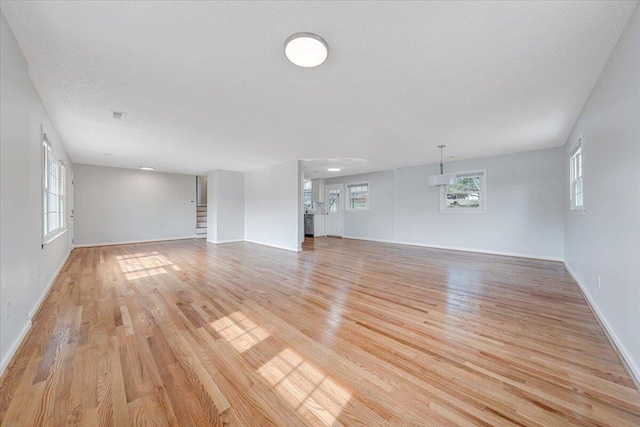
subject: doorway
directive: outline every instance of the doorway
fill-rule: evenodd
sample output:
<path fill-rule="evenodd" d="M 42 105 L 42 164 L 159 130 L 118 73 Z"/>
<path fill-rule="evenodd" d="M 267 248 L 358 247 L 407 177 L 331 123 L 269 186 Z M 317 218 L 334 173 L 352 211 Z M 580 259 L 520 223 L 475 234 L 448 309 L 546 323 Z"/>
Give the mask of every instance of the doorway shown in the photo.
<path fill-rule="evenodd" d="M 327 211 L 326 214 L 327 218 L 326 223 L 326 236 L 343 237 L 344 221 L 344 190 L 342 184 L 326 185 L 326 207 Z"/>

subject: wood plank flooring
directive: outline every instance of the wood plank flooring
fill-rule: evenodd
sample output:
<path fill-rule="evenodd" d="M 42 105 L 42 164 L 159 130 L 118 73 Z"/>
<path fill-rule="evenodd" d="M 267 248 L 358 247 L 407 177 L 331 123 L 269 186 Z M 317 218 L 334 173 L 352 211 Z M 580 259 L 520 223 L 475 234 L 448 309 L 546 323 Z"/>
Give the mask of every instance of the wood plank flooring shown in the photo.
<path fill-rule="evenodd" d="M 212 245 L 200 239 L 157 243 L 75 249 L 34 322 L 29 336 L 0 381 L 0 423 L 4 426 L 76 425 L 267 426 L 411 425 L 416 426 L 640 426 L 640 397 L 575 284 L 559 263 L 320 237 L 306 244 L 299 254 L 247 243 Z"/>

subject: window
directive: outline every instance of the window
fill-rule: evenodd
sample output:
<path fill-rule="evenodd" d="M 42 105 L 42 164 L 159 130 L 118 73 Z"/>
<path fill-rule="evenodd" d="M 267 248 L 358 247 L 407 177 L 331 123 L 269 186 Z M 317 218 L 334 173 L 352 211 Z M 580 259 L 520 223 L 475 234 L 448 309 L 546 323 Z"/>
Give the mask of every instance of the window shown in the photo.
<path fill-rule="evenodd" d="M 57 158 L 52 150 L 49 142 L 44 134 L 43 143 L 44 160 L 43 175 L 43 234 L 45 242 L 52 240 L 65 229 L 64 213 L 65 201 L 65 168 L 62 162 Z"/>
<path fill-rule="evenodd" d="M 330 189 L 328 192 L 328 199 L 329 213 L 339 213 L 340 211 L 340 189 Z"/>
<path fill-rule="evenodd" d="M 348 204 L 347 210 L 369 210 L 369 183 L 355 183 L 353 184 L 347 184 Z"/>
<path fill-rule="evenodd" d="M 312 206 L 312 181 L 304 181 L 303 189 L 303 193 L 304 207 L 309 210 Z"/>
<path fill-rule="evenodd" d="M 455 184 L 446 186 L 441 191 L 441 212 L 483 212 L 486 208 L 486 196 L 485 171 L 473 171 L 467 172 L 456 173 L 456 177 Z"/>
<path fill-rule="evenodd" d="M 582 140 L 581 138 L 571 152 L 570 163 L 570 188 L 571 210 L 580 210 L 584 209 L 583 200 L 583 172 L 582 149 Z"/>

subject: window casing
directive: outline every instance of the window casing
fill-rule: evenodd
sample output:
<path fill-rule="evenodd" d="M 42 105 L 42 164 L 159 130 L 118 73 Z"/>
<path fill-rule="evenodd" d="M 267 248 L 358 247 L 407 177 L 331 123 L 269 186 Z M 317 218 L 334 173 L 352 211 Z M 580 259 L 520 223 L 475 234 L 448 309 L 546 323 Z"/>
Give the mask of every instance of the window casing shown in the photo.
<path fill-rule="evenodd" d="M 486 211 L 486 200 L 487 196 L 486 185 L 486 170 L 474 171 L 456 173 L 456 180 L 455 184 L 442 187 L 441 192 L 441 204 L 440 208 L 441 212 L 482 212 Z"/>
<path fill-rule="evenodd" d="M 570 190 L 571 210 L 584 210 L 583 189 L 583 170 L 582 147 L 582 140 L 580 139 L 571 152 L 570 159 Z"/>
<path fill-rule="evenodd" d="M 59 160 L 51 148 L 51 146 L 45 135 L 43 139 L 43 238 L 44 243 L 51 241 L 66 229 L 65 216 L 65 167 L 62 161 Z"/>
<path fill-rule="evenodd" d="M 358 183 L 347 184 L 347 211 L 369 211 L 369 182 L 362 182 Z"/>

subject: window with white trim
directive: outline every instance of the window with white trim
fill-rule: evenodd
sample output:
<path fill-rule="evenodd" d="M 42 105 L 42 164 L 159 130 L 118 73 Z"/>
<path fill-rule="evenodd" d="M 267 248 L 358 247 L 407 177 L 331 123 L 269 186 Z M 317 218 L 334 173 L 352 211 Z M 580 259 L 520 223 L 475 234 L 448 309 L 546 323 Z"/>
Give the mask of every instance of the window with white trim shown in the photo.
<path fill-rule="evenodd" d="M 583 196 L 583 170 L 582 147 L 582 140 L 580 139 L 571 152 L 570 159 L 570 190 L 571 210 L 580 210 L 584 209 Z"/>
<path fill-rule="evenodd" d="M 441 212 L 482 212 L 486 210 L 486 173 L 483 169 L 479 171 L 461 172 L 456 174 L 455 184 L 442 187 L 441 194 Z"/>
<path fill-rule="evenodd" d="M 50 144 L 44 134 L 43 143 L 43 154 L 44 159 L 43 166 L 43 239 L 46 242 L 51 240 L 64 230 L 66 225 L 64 220 L 65 202 L 65 168 L 63 162 L 59 160 L 53 151 Z"/>
<path fill-rule="evenodd" d="M 347 184 L 347 195 L 348 199 L 347 210 L 355 211 L 362 210 L 369 210 L 369 182 L 363 182 L 361 183 L 357 183 Z"/>

